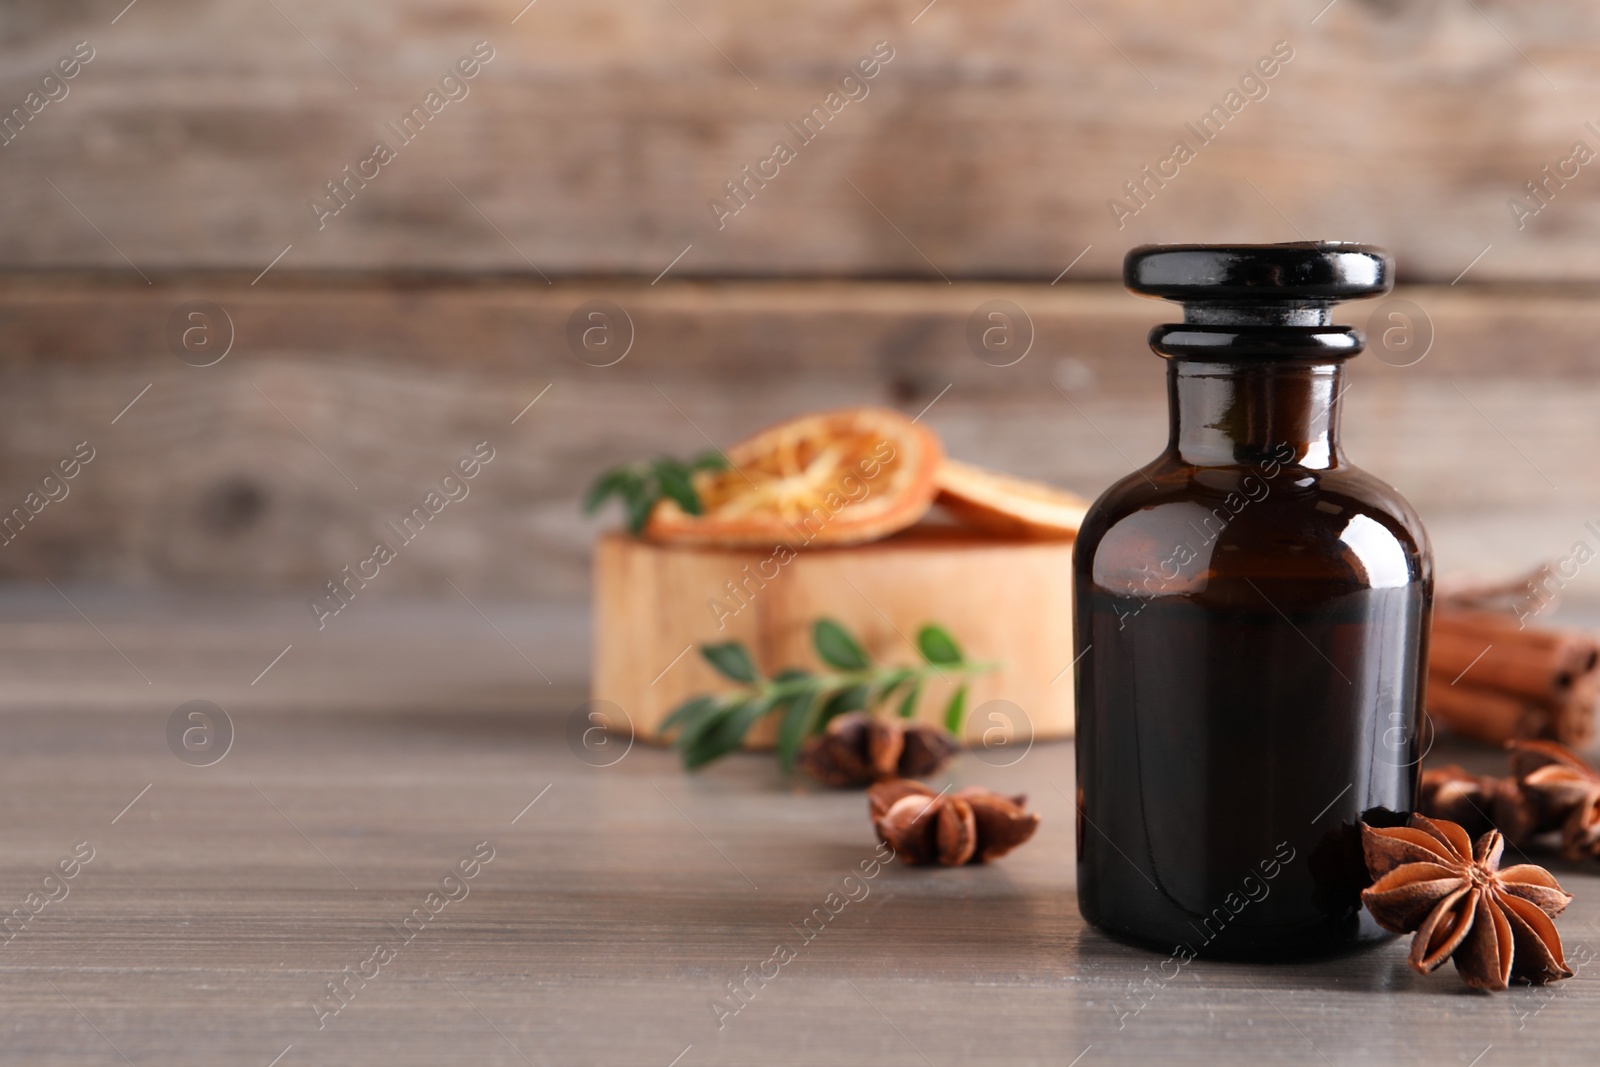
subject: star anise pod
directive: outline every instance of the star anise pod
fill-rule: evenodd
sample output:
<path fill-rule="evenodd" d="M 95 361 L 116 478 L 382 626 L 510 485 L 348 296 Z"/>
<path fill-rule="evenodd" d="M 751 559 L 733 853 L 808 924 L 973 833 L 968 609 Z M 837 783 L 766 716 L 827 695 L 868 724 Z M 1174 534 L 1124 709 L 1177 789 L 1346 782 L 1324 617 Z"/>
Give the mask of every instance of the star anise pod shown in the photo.
<path fill-rule="evenodd" d="M 950 734 L 934 725 L 855 712 L 833 718 L 823 733 L 806 741 L 798 756 L 799 765 L 824 784 L 836 787 L 853 787 L 896 777 L 923 777 L 939 771 L 959 750 Z"/>
<path fill-rule="evenodd" d="M 1534 984 L 1570 977 L 1558 933 L 1549 917 L 1560 913 L 1572 899 L 1545 869 L 1529 864 L 1499 869 L 1505 837 L 1493 829 L 1480 836 L 1475 847 L 1464 829 L 1453 823 L 1413 814 L 1407 827 L 1381 828 L 1361 827 L 1366 864 L 1375 883 L 1361 894 L 1364 905 L 1382 927 L 1398 933 L 1415 932 L 1408 961 L 1419 973 L 1431 973 L 1451 958 L 1466 984 L 1488 990 L 1505 989 L 1513 975 Z"/>
<path fill-rule="evenodd" d="M 1417 810 L 1426 816 L 1460 824 L 1474 839 L 1492 829 L 1499 829 L 1514 846 L 1524 843 L 1534 832 L 1537 818 L 1534 804 L 1523 793 L 1516 778 L 1473 775 L 1456 764 L 1422 770 Z"/>
<path fill-rule="evenodd" d="M 937 793 L 916 782 L 897 779 L 878 783 L 868 790 L 869 809 L 880 840 L 892 847 L 908 864 L 958 866 L 968 863 L 980 863 L 999 858 L 1029 839 L 1038 827 L 1039 815 L 1025 811 L 1025 795 L 1008 797 L 980 787 L 969 787 L 952 794 Z"/>
<path fill-rule="evenodd" d="M 1545 741 L 1514 741 L 1509 743 L 1513 768 L 1517 773 L 1521 788 L 1533 801 L 1539 813 L 1541 829 L 1562 829 L 1562 855 L 1569 859 L 1600 856 L 1600 773 L 1569 749 L 1557 743 Z"/>

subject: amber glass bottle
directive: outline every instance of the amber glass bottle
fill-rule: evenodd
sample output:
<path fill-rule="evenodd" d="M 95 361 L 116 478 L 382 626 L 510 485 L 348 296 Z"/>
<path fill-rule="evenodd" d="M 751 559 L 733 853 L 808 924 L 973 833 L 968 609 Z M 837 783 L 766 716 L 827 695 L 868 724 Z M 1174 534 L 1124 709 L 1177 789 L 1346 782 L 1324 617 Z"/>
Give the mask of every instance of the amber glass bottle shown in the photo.
<path fill-rule="evenodd" d="M 1330 322 L 1334 302 L 1389 291 L 1393 264 L 1382 250 L 1351 244 L 1301 243 L 1258 246 L 1145 246 L 1127 255 L 1124 281 L 1135 293 L 1183 302 L 1184 322 L 1154 328 L 1150 346 L 1167 360 L 1171 434 L 1165 452 L 1108 489 L 1089 510 L 1075 554 L 1079 903 L 1086 920 L 1113 935 L 1182 955 L 1282 958 L 1346 948 L 1384 935 L 1360 908 L 1359 819 L 1390 825 L 1413 805 L 1432 585 L 1430 551 L 1420 520 L 1394 489 L 1349 464 L 1337 439 L 1344 361 L 1363 348 L 1359 331 Z"/>

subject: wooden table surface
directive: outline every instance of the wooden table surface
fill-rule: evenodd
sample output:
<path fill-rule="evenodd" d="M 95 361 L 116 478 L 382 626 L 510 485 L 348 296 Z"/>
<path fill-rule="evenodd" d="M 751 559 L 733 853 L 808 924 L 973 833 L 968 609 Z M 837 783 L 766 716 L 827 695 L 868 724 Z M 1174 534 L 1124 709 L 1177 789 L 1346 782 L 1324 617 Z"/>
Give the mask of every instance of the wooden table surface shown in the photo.
<path fill-rule="evenodd" d="M 1160 956 L 1113 943 L 1085 926 L 1074 904 L 1071 743 L 1039 744 L 1010 768 L 963 756 L 947 779 L 1027 793 L 1044 820 L 1035 841 L 993 866 L 927 871 L 894 866 L 845 884 L 875 850 L 861 794 L 817 791 L 781 780 L 768 757 L 742 756 L 690 777 L 669 753 L 637 745 L 614 763 L 570 741 L 582 642 L 568 628 L 487 608 L 484 619 L 439 608 L 373 609 L 365 626 L 323 645 L 290 615 L 150 608 L 74 594 L 81 616 L 45 598 L 0 598 L 0 667 L 15 684 L 0 703 L 0 901 L 8 912 L 36 892 L 59 897 L 0 943 L 0 1064 L 626 1064 L 1052 1064 L 1233 1062 L 1478 1064 L 1592 1062 L 1598 964 L 1547 990 L 1473 993 L 1448 969 L 1426 980 L 1407 969 L 1403 942 L 1326 961 L 1274 966 L 1192 962 L 1173 975 Z M 215 765 L 189 766 L 169 750 L 166 725 L 179 697 L 214 699 L 228 708 L 235 740 Z M 1559 922 L 1573 963 L 1600 952 L 1600 868 L 1554 867 L 1576 900 Z M 726 988 L 762 968 L 781 944 L 795 955 L 720 1025 L 713 1001 L 739 1007 Z M 72 880 L 45 882 L 57 862 L 93 849 Z M 364 984 L 350 975 L 383 943 L 391 953 Z M 818 909 L 838 909 L 809 943 L 800 923 Z M 286 641 L 296 646 L 253 686 L 246 683 Z M 325 985 L 343 976 L 349 992 L 342 1007 Z M 1497 756 L 1444 750 L 1490 769 Z M 443 880 L 466 857 L 472 879 Z M 528 668 L 545 653 L 549 686 Z"/>

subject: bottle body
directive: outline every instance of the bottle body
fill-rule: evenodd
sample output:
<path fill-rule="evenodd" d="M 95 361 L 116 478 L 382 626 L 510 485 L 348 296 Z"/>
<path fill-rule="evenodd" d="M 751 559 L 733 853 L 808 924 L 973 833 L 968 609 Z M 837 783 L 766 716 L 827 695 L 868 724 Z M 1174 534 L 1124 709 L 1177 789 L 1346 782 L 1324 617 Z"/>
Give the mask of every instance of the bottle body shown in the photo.
<path fill-rule="evenodd" d="M 1343 949 L 1384 935 L 1359 909 L 1364 882 L 1357 823 L 1391 824 L 1412 807 L 1421 752 L 1423 683 L 1433 577 L 1426 535 L 1412 510 L 1394 490 L 1348 464 L 1336 442 L 1339 366 L 1172 362 L 1168 370 L 1174 429 L 1166 452 L 1101 495 L 1085 519 L 1075 551 L 1079 902 L 1086 920 L 1116 936 L 1191 955 L 1272 958 Z"/>

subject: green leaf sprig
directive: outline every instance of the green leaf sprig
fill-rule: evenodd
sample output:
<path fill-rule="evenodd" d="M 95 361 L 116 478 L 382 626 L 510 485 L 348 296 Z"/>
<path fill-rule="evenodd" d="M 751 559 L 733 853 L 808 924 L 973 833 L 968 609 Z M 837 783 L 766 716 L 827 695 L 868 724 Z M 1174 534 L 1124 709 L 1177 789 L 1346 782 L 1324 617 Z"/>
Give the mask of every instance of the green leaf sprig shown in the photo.
<path fill-rule="evenodd" d="M 593 515 L 611 496 L 619 497 L 624 504 L 629 532 L 636 536 L 642 532 L 656 503 L 662 499 L 671 499 L 689 515 L 702 514 L 702 505 L 693 486 L 692 475 L 699 471 L 726 469 L 728 463 L 719 452 L 707 452 L 685 462 L 667 456 L 625 464 L 605 471 L 593 482 L 585 498 L 583 509 L 585 514 Z"/>
<path fill-rule="evenodd" d="M 752 726 L 768 715 L 780 715 L 776 752 L 784 770 L 790 770 L 805 739 L 822 732 L 832 718 L 856 710 L 875 712 L 892 704 L 903 719 L 913 716 L 925 682 L 929 677 L 968 676 L 995 670 L 998 664 L 968 661 L 950 632 L 935 624 L 924 625 L 917 634 L 917 647 L 925 663 L 912 667 L 876 666 L 861 644 L 838 621 L 822 617 L 812 627 L 812 642 L 818 656 L 832 671 L 817 673 L 793 667 L 769 678 L 762 676 L 745 646 L 737 641 L 701 646 L 700 655 L 722 676 L 740 685 L 735 690 L 693 697 L 673 710 L 663 724 L 663 731 L 677 731 L 673 743 L 681 751 L 685 769 L 697 769 L 738 749 Z M 963 680 L 946 706 L 943 725 L 959 738 L 965 723 L 968 684 Z"/>

